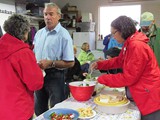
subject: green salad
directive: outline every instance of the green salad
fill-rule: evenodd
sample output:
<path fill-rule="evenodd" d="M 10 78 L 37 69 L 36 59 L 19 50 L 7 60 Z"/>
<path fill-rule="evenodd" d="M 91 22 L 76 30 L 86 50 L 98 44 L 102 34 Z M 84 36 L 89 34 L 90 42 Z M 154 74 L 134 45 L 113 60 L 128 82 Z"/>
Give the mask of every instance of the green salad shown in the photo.
<path fill-rule="evenodd" d="M 84 85 L 83 83 L 78 86 L 89 86 L 89 84 L 85 83 Z"/>

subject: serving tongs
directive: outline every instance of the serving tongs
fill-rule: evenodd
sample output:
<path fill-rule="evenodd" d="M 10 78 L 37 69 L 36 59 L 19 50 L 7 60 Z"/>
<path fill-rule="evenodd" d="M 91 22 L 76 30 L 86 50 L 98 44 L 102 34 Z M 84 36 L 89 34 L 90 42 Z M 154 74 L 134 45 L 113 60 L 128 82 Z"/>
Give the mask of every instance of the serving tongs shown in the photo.
<path fill-rule="evenodd" d="M 83 82 L 84 86 L 87 82 L 91 82 L 95 84 L 96 86 L 98 83 L 96 78 L 98 77 L 93 77 L 94 70 L 90 70 L 87 75 L 86 77 L 87 78 L 83 80 Z"/>
<path fill-rule="evenodd" d="M 91 80 L 93 71 L 94 70 L 90 69 L 87 75 L 88 79 Z"/>

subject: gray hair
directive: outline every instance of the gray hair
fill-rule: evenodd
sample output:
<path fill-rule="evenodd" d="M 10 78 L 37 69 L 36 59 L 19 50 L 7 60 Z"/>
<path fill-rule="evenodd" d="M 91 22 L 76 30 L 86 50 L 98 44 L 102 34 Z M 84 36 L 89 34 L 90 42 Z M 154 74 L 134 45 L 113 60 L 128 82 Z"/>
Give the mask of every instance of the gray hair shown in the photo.
<path fill-rule="evenodd" d="M 82 50 L 86 51 L 86 46 L 90 44 L 86 42 L 84 42 L 81 47 Z"/>
<path fill-rule="evenodd" d="M 61 10 L 57 4 L 50 2 L 52 3 L 45 3 L 45 8 L 49 6 L 57 8 L 57 13 L 61 15 L 61 13 L 62 15 Z"/>
<path fill-rule="evenodd" d="M 112 21 L 111 26 L 112 27 L 116 29 L 120 32 L 121 32 L 121 34 L 122 38 L 126 40 L 127 38 L 136 32 L 136 29 L 135 24 L 132 19 L 126 16 L 119 16 L 119 17 Z"/>
<path fill-rule="evenodd" d="M 27 17 L 24 16 L 19 14 L 14 14 L 10 16 L 4 23 L 3 27 L 6 33 L 7 33 L 21 40 L 25 39 L 24 38 L 25 33 L 30 31 L 30 22 Z"/>

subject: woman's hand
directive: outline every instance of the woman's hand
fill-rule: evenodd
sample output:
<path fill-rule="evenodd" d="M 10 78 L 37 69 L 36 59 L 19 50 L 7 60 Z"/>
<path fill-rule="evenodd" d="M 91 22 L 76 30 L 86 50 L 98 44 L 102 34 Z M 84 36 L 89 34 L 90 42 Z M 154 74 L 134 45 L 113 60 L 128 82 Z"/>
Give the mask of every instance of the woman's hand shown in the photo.
<path fill-rule="evenodd" d="M 98 60 L 104 60 L 104 58 L 100 57 L 99 56 Z"/>
<path fill-rule="evenodd" d="M 98 66 L 97 62 L 93 62 L 95 63 L 91 63 L 89 70 L 90 68 L 90 71 L 96 70 Z"/>
<path fill-rule="evenodd" d="M 83 76 L 86 77 L 88 73 L 86 72 L 82 73 Z"/>

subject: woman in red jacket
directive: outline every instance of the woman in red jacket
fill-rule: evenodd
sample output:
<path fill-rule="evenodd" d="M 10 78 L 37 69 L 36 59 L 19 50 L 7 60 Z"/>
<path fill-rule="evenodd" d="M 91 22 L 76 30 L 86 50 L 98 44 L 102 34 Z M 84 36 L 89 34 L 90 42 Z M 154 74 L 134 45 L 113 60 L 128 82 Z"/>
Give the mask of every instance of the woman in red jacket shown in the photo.
<path fill-rule="evenodd" d="M 0 39 L 0 109 L 1 107 L 0 114 L 0 119 L 3 120 L 31 120 L 34 113 L 34 99 L 33 95 L 34 91 L 39 89 L 42 88 L 43 84 L 43 77 L 42 72 L 36 61 L 35 57 L 33 53 L 30 49 L 28 45 L 23 42 L 27 40 L 29 29 L 30 31 L 30 24 L 27 18 L 21 15 L 13 14 L 15 15 L 10 16 L 4 23 L 4 30 L 7 32 Z"/>
<path fill-rule="evenodd" d="M 136 31 L 136 28 L 133 22 L 133 20 L 126 16 L 120 16 L 111 23 L 111 32 L 114 38 L 120 43 L 124 43 L 124 45 L 118 57 L 113 58 L 109 60 L 105 60 L 96 62 L 92 64 L 91 64 L 90 68 L 93 69 L 105 70 L 113 68 L 120 68 L 124 71 L 122 73 L 114 74 L 104 74 L 98 77 L 98 82 L 102 84 L 104 84 L 111 87 L 124 87 L 124 86 L 128 87 L 130 94 L 140 111 L 142 116 L 142 120 L 159 120 L 160 118 L 160 71 L 154 54 L 152 50 L 147 43 L 150 40 L 144 34 Z"/>

